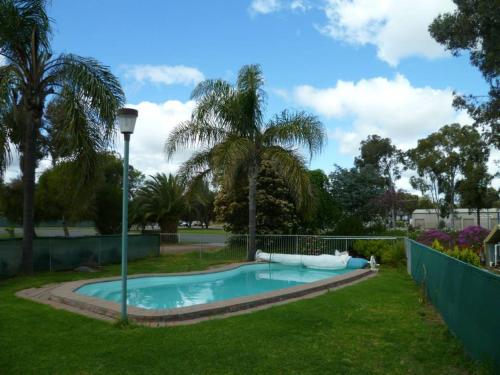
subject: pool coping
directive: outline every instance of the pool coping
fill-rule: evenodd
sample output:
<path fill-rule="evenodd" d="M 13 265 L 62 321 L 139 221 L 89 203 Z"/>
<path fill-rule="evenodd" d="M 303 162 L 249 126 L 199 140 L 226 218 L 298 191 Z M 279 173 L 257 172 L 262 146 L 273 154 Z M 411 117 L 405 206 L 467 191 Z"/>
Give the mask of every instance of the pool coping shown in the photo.
<path fill-rule="evenodd" d="M 319 292 L 323 292 L 353 283 L 376 273 L 369 269 L 358 269 L 341 275 L 337 275 L 323 280 L 250 296 L 241 297 L 220 301 L 171 309 L 146 309 L 128 305 L 128 319 L 140 324 L 159 323 L 189 322 L 211 317 L 235 313 L 267 305 L 271 305 L 288 300 L 295 300 Z M 85 312 L 99 315 L 105 318 L 120 319 L 120 304 L 98 298 L 82 295 L 74 292 L 84 285 L 109 281 L 118 281 L 121 277 L 106 277 L 101 278 L 81 280 L 63 283 L 48 289 L 48 300 Z M 130 275 L 127 279 L 132 279 L 144 277 L 196 275 L 221 272 L 238 268 L 245 265 L 254 264 L 256 262 L 247 262 L 227 265 L 200 271 L 173 273 L 155 273 Z"/>

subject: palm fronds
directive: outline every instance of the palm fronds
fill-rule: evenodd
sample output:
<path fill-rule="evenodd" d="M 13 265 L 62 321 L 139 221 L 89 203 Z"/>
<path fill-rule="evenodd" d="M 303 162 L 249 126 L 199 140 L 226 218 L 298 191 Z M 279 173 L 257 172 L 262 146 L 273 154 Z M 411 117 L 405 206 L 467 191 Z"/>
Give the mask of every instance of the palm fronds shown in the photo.
<path fill-rule="evenodd" d="M 275 172 L 286 180 L 300 210 L 306 210 L 312 206 L 311 203 L 313 196 L 312 188 L 309 180 L 309 176 L 304 159 L 298 152 L 278 146 L 270 146 L 264 151 L 263 156 L 266 160 L 269 160 L 274 167 Z"/>
<path fill-rule="evenodd" d="M 87 101 L 89 106 L 94 110 L 100 122 L 106 126 L 110 132 L 113 128 L 117 109 L 124 105 L 124 95 L 120 84 L 117 78 L 113 75 L 108 67 L 101 64 L 96 60 L 92 58 L 83 57 L 71 54 L 63 54 L 52 62 L 53 70 L 50 75 L 46 78 L 47 82 L 64 87 L 69 88 L 82 98 Z"/>
<path fill-rule="evenodd" d="M 311 157 L 322 150 L 326 136 L 322 124 L 316 116 L 302 112 L 293 113 L 285 110 L 280 114 L 275 116 L 267 125 L 264 135 L 264 142 L 268 145 L 280 145 L 284 147 L 291 147 L 297 145 L 305 148 L 309 153 Z"/>

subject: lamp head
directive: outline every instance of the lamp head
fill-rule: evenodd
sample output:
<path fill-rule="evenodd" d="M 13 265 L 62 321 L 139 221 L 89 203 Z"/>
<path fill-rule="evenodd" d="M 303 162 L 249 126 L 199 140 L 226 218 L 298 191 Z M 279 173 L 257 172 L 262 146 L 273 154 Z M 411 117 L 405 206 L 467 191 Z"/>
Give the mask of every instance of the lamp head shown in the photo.
<path fill-rule="evenodd" d="M 134 131 L 136 120 L 138 116 L 138 112 L 136 109 L 128 108 L 119 109 L 117 114 L 117 118 L 121 133 L 126 134 L 132 134 Z"/>

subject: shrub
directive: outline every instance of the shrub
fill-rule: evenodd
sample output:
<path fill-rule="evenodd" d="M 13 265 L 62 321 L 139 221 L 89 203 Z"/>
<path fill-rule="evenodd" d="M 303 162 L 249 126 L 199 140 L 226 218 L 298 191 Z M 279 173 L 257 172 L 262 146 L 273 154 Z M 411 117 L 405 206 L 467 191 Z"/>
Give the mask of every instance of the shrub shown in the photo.
<path fill-rule="evenodd" d="M 432 242 L 431 247 L 434 249 L 441 252 L 446 252 L 447 249 L 439 242 L 440 241 L 436 239 Z"/>
<path fill-rule="evenodd" d="M 327 234 L 340 235 L 346 235 L 350 236 L 359 235 L 363 235 L 365 230 L 363 223 L 359 217 L 355 216 L 344 216 L 336 223 L 335 230 Z"/>
<path fill-rule="evenodd" d="M 458 248 L 458 246 L 455 246 L 453 250 L 448 251 L 447 254 L 462 261 L 476 266 L 480 266 L 480 258 L 478 254 L 474 251 L 470 249 L 466 248 Z"/>
<path fill-rule="evenodd" d="M 457 245 L 461 247 L 468 248 L 478 252 L 482 249 L 483 243 L 489 232 L 485 229 L 479 226 L 468 226 L 458 233 L 457 241 Z"/>
<path fill-rule="evenodd" d="M 417 241 L 428 246 L 432 246 L 432 243 L 436 240 L 448 247 L 451 247 L 453 242 L 452 236 L 449 234 L 435 229 L 431 229 L 425 231 L 417 237 Z"/>
<path fill-rule="evenodd" d="M 398 265 L 404 262 L 405 256 L 404 247 L 402 243 L 391 243 L 385 240 L 358 240 L 353 245 L 353 249 L 356 253 L 365 258 L 369 259 L 371 255 L 375 256 L 378 262 L 382 264 L 387 264 Z"/>
<path fill-rule="evenodd" d="M 438 240 L 434 240 L 431 247 L 436 250 L 444 253 L 450 256 L 458 259 L 462 261 L 476 266 L 480 266 L 480 257 L 475 251 L 468 248 L 460 248 L 457 246 L 455 246 L 451 249 L 447 248 L 441 244 Z"/>

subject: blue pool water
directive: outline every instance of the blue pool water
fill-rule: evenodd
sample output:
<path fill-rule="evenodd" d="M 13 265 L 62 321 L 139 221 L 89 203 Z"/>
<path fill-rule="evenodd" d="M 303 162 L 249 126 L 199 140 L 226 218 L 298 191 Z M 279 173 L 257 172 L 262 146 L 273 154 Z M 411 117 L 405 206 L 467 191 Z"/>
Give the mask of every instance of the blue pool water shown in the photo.
<path fill-rule="evenodd" d="M 301 266 L 290 266 L 272 263 L 273 264 L 258 264 L 246 265 L 226 271 L 194 275 L 145 277 L 128 279 L 127 305 L 148 309 L 170 309 L 214 302 L 240 297 L 258 294 L 291 287 L 324 279 L 352 271 L 348 269 L 340 270 L 318 270 L 305 268 Z M 120 302 L 121 296 L 120 291 L 121 285 L 120 280 L 87 284 L 77 289 L 76 293 L 115 302 Z"/>

